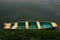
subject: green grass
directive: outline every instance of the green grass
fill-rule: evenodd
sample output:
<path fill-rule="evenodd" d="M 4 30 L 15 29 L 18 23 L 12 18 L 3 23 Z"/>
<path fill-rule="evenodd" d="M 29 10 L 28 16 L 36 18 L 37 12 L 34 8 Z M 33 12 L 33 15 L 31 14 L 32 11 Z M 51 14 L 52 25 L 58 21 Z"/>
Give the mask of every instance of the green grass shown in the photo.
<path fill-rule="evenodd" d="M 52 30 L 0 30 L 0 40 L 60 40 L 60 31 Z"/>

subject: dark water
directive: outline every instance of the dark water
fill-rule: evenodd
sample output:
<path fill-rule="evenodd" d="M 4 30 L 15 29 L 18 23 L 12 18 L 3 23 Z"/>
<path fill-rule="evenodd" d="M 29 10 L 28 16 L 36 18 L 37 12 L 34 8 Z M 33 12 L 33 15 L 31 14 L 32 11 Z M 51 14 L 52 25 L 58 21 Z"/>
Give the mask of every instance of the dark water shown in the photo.
<path fill-rule="evenodd" d="M 4 22 L 10 22 L 19 21 L 32 20 L 46 21 L 52 21 L 57 22 L 58 26 L 59 25 L 57 29 L 60 29 L 60 0 L 36 0 L 38 1 L 34 0 L 20 0 L 22 1 L 16 0 L 3 0 L 1 1 L 0 2 L 0 28 L 4 28 L 3 27 Z"/>

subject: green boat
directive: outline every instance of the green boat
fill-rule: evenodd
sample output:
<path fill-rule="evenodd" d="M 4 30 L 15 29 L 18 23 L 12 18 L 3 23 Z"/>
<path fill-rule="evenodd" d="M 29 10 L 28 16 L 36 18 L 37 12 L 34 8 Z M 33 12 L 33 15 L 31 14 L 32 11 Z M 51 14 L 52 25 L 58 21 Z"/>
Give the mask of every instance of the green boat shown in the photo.
<path fill-rule="evenodd" d="M 34 21 L 20 21 L 18 22 L 14 22 L 8 23 L 4 23 L 4 29 L 47 29 L 56 28 L 58 25 L 54 22 L 46 22 Z"/>

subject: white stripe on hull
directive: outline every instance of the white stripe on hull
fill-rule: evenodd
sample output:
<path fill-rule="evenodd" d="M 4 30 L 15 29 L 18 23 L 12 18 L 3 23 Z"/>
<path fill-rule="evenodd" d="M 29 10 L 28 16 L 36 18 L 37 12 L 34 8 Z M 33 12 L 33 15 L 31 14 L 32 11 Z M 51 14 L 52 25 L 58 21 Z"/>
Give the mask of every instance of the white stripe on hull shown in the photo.
<path fill-rule="evenodd" d="M 36 21 L 38 29 L 41 29 L 41 25 L 40 25 L 39 21 Z"/>
<path fill-rule="evenodd" d="M 14 25 L 12 28 L 13 29 L 17 29 L 18 25 L 18 23 L 16 21 Z"/>
<path fill-rule="evenodd" d="M 26 21 L 25 24 L 25 28 L 28 29 L 28 21 Z"/>

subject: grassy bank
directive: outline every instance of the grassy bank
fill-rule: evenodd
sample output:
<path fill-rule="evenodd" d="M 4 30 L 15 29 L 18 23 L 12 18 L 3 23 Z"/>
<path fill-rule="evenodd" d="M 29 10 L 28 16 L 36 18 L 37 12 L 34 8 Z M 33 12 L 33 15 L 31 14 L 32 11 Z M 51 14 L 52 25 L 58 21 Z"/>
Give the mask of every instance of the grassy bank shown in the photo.
<path fill-rule="evenodd" d="M 0 30 L 0 40 L 60 40 L 60 32 L 55 30 Z"/>

